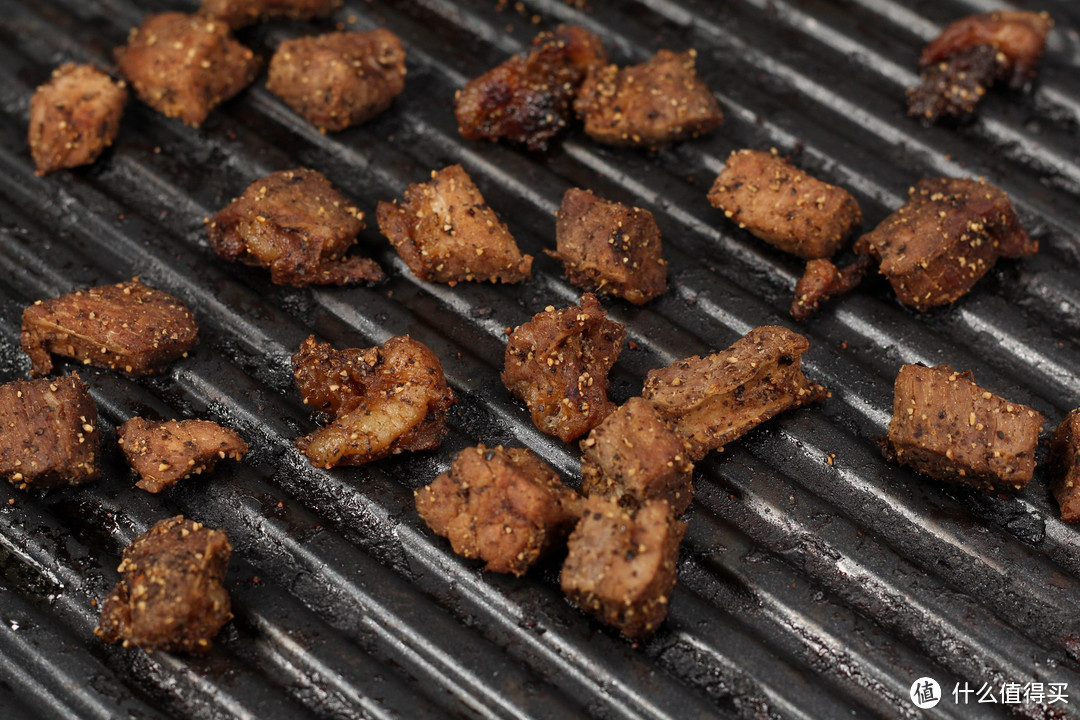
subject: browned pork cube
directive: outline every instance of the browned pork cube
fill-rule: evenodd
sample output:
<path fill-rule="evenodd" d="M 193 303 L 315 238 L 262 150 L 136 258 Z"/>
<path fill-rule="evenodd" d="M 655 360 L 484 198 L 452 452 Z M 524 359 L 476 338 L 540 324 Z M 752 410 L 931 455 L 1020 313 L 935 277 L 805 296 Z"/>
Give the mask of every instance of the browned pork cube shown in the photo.
<path fill-rule="evenodd" d="M 557 219 L 557 252 L 549 254 L 561 260 L 571 283 L 585 290 L 619 296 L 638 306 L 666 292 L 667 284 L 667 263 L 663 260 L 660 231 L 651 213 L 646 210 L 604 200 L 589 191 L 571 188 L 564 195 Z"/>
<path fill-rule="evenodd" d="M 988 492 L 1021 490 L 1029 483 L 1033 473 L 1039 432 L 1044 421 L 1043 415 L 1030 407 L 1008 401 L 985 390 L 974 383 L 970 373 L 960 373 L 945 365 L 930 368 L 919 365 L 903 365 L 895 381 L 894 409 L 885 449 L 889 458 L 936 479 L 967 485 Z"/>
<path fill-rule="evenodd" d="M 653 633 L 666 617 L 671 594 L 675 585 L 679 544 L 687 525 L 674 519 L 667 501 L 651 500 L 635 511 L 627 510 L 611 499 L 592 497 L 586 501 L 584 513 L 568 542 L 569 551 L 561 573 L 561 588 L 575 605 L 634 640 L 644 639 Z"/>
<path fill-rule="evenodd" d="M 575 105 L 576 113 L 584 118 L 586 133 L 595 140 L 609 145 L 654 147 L 680 140 L 699 137 L 719 126 L 723 120 L 721 108 L 709 90 L 697 76 L 695 68 L 696 51 L 692 50 L 682 53 L 661 50 L 646 63 L 621 69 L 611 65 L 591 71 L 581 87 Z"/>
<path fill-rule="evenodd" d="M 176 359 L 186 354 L 196 340 L 197 330 L 192 313 L 180 300 L 167 293 L 145 286 L 137 278 L 123 283 L 80 290 L 52 299 L 36 302 L 25 310 L 22 317 L 21 345 L 32 361 L 31 375 L 47 375 L 54 368 L 50 353 L 73 358 L 87 364 L 122 371 L 132 375 L 141 375 L 157 372 Z"/>
<path fill-rule="evenodd" d="M 1053 434 L 1047 470 L 1047 476 L 1052 491 L 1061 509 L 1061 518 L 1064 522 L 1075 523 L 1080 522 L 1080 408 L 1069 413 Z"/>
<path fill-rule="evenodd" d="M 119 69 L 131 83 L 140 99 L 168 117 L 175 117 L 191 126 L 200 126 L 216 106 L 237 94 L 253 81 L 259 67 L 259 61 L 250 50 L 233 39 L 227 24 L 222 21 L 180 13 L 172 12 L 148 16 L 141 26 L 132 30 L 126 46 L 117 48 L 115 54 Z"/>
<path fill-rule="evenodd" d="M 396 35 L 383 29 L 367 32 L 337 32 L 324 35 L 303 37 L 282 42 L 270 63 L 267 89 L 279 97 L 295 111 L 321 130 L 338 131 L 367 121 L 388 109 L 404 88 L 406 71 L 404 49 Z"/>
<path fill-rule="evenodd" d="M 590 69 L 607 64 L 607 55 L 598 36 L 576 26 L 561 26 L 554 32 L 541 33 L 533 42 L 533 48 L 528 54 L 516 56 L 471 81 L 455 97 L 455 111 L 461 135 L 470 139 L 486 138 L 493 141 L 502 138 L 525 145 L 529 150 L 544 151 L 549 141 L 566 127 L 572 115 L 573 98 Z"/>
<path fill-rule="evenodd" d="M 326 16 L 342 5 L 342 0 L 202 0 L 201 14 L 227 22 L 234 30 L 253 23 L 274 18 L 285 18 L 303 20 Z"/>
<path fill-rule="evenodd" d="M 448 283 L 452 286 L 461 281 L 522 282 L 531 276 L 532 255 L 522 255 L 507 227 L 486 203 L 478 188 L 460 165 L 454 165 L 432 172 L 430 182 L 409 185 L 402 203 L 380 202 L 377 207 L 377 218 L 380 229 L 415 275 L 425 281 Z"/>
<path fill-rule="evenodd" d="M 191 420 L 155 422 L 136 416 L 124 423 L 118 430 L 118 441 L 130 465 L 140 477 L 135 486 L 152 493 L 158 493 L 176 484 L 179 480 L 213 470 L 218 460 L 226 459 L 241 460 L 248 450 L 248 444 L 235 432 L 209 421 Z"/>
<path fill-rule="evenodd" d="M 643 398 L 634 397 L 613 412 L 580 443 L 582 451 L 582 492 L 586 495 L 614 498 L 624 505 L 634 507 L 653 499 L 666 499 L 675 514 L 681 514 L 689 507 L 693 494 L 692 476 L 693 464 L 689 459 L 685 442 L 671 430 L 651 404 Z"/>
<path fill-rule="evenodd" d="M 328 424 L 297 440 L 297 446 L 316 467 L 329 468 L 338 465 L 359 465 L 406 451 L 430 450 L 438 447 L 447 433 L 446 420 L 447 412 L 456 399 L 448 386 L 439 360 L 427 347 L 405 335 L 391 338 L 381 346 L 365 349 L 334 350 L 329 344 L 316 342 L 313 335 L 306 340 L 292 359 L 295 378 L 305 403 L 316 410 L 328 413 L 333 417 Z"/>
<path fill-rule="evenodd" d="M 740 150 L 732 153 L 708 194 L 710 204 L 723 210 L 724 215 L 755 236 L 780 249 L 806 259 L 829 258 L 839 250 L 863 221 L 858 202 L 845 190 L 814 178 L 794 166 L 775 152 Z"/>
<path fill-rule="evenodd" d="M 608 373 L 620 354 L 626 327 L 609 319 L 594 295 L 585 293 L 579 306 L 558 310 L 551 306 L 514 330 L 507 346 L 502 380 L 505 386 L 528 406 L 534 424 L 542 431 L 568 442 L 594 428 L 616 408 L 608 397 Z"/>
<path fill-rule="evenodd" d="M 856 253 L 869 254 L 879 262 L 879 272 L 886 276 L 901 302 L 922 311 L 952 302 L 965 294 L 995 263 L 999 257 L 1017 258 L 1038 252 L 1038 242 L 1030 238 L 1020 223 L 1005 193 L 988 183 L 967 179 L 940 178 L 922 180 L 912 189 L 908 202 L 885 219 L 875 229 L 858 240 L 855 247 Z"/>
<path fill-rule="evenodd" d="M 125 647 L 136 646 L 173 652 L 203 653 L 211 649 L 211 641 L 232 617 L 229 594 L 223 584 L 232 549 L 224 532 L 209 528 L 178 515 L 158 522 L 151 529 L 134 539 L 124 551 L 118 568 L 121 578 L 103 604 L 96 635 L 109 643 L 121 641 Z"/>
<path fill-rule="evenodd" d="M 381 281 L 386 277 L 378 264 L 371 259 L 344 255 L 355 244 L 358 233 L 365 227 L 364 214 L 331 185 L 330 181 L 318 171 L 300 168 L 273 173 L 253 183 L 237 198 L 207 222 L 207 231 L 213 248 L 223 259 L 270 268 L 273 283 L 299 286 L 332 284 L 337 285 Z"/>
<path fill-rule="evenodd" d="M 548 549 L 566 538 L 580 515 L 581 500 L 577 493 L 563 484 L 554 470 L 529 450 L 521 449 L 488 448 L 482 445 L 461 451 L 455 458 L 449 471 L 442 473 L 430 485 L 415 492 L 417 512 L 434 532 L 449 539 L 455 552 L 467 558 L 478 558 L 486 562 L 486 570 L 522 576 Z"/>
<path fill-rule="evenodd" d="M 96 479 L 100 473 L 99 467 L 101 435 L 97 427 L 98 411 L 86 385 L 75 376 L 27 381 L 17 380 L 0 386 L 0 475 L 19 488 L 47 488 L 81 484 Z"/>
<path fill-rule="evenodd" d="M 808 380 L 802 372 L 801 357 L 810 347 L 806 338 L 783 327 L 763 326 L 753 330 L 726 350 L 703 358 L 694 356 L 648 372 L 642 395 L 688 444 L 690 459 L 696 462 L 713 450 L 719 450 L 758 425 L 786 410 L 822 400 L 826 394 L 824 388 Z"/>
<path fill-rule="evenodd" d="M 61 169 L 76 167 L 94 162 L 104 149 L 111 146 L 118 132 L 123 109 L 127 99 L 127 92 L 123 83 L 116 83 L 106 74 L 92 66 L 68 63 L 55 70 L 50 81 L 37 89 L 31 99 L 28 139 L 38 176 Z"/>

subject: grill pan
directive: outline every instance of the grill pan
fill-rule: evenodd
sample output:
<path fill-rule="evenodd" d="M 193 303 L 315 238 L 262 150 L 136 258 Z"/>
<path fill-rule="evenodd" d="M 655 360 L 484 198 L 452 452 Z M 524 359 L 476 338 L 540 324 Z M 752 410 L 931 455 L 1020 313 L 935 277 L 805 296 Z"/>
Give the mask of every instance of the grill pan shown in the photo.
<path fill-rule="evenodd" d="M 1057 21 L 1034 93 L 992 92 L 969 126 L 924 128 L 904 116 L 903 97 L 920 47 L 954 17 L 999 7 L 988 0 L 664 0 L 498 3 L 493 0 L 348 0 L 335 19 L 356 30 L 385 26 L 399 35 L 409 50 L 407 89 L 390 111 L 362 127 L 322 136 L 265 90 L 264 77 L 194 131 L 131 101 L 116 146 L 94 166 L 36 179 L 25 142 L 29 96 L 56 65 L 72 60 L 111 65 L 111 50 L 146 13 L 196 7 L 162 0 L 0 0 L 0 381 L 22 377 L 30 365 L 17 348 L 20 310 L 35 299 L 133 277 L 181 297 L 196 312 L 201 339 L 193 354 L 158 377 L 135 380 L 67 362 L 91 385 L 111 448 L 117 425 L 131 416 L 209 418 L 237 428 L 253 446 L 248 459 L 154 497 L 133 488 L 119 453 L 108 451 L 104 479 L 81 488 L 46 492 L 0 491 L 0 705 L 2 717 L 265 718 L 613 718 L 1068 717 L 1080 703 L 1080 534 L 1060 522 L 1041 470 L 1018 498 L 1002 499 L 952 490 L 883 462 L 874 440 L 887 430 L 895 372 L 907 361 L 972 369 L 980 385 L 1046 413 L 1048 431 L 1080 402 L 1080 152 L 1080 10 L 1065 0 L 1016 4 L 1021 9 L 1048 9 Z M 632 341 L 612 373 L 617 402 L 639 393 L 645 372 L 686 355 L 722 349 L 755 325 L 783 323 L 799 264 L 733 228 L 703 197 L 729 151 L 774 146 L 814 174 L 853 191 L 871 227 L 902 202 L 908 187 L 924 175 L 982 176 L 1006 190 L 1042 249 L 1036 257 L 1001 264 L 956 305 L 920 315 L 899 306 L 882 282 L 869 283 L 797 328 L 811 339 L 806 373 L 833 391 L 824 405 L 785 414 L 701 463 L 669 619 L 653 638 L 635 647 L 568 606 L 559 591 L 557 562 L 520 579 L 485 574 L 425 528 L 413 509 L 412 492 L 447 467 L 455 451 L 479 441 L 530 447 L 576 483 L 577 452 L 538 432 L 498 381 L 506 328 L 579 296 L 542 250 L 554 246 L 554 211 L 565 188 L 577 185 L 654 211 L 664 236 L 671 289 L 645 308 L 607 302 Z M 697 48 L 699 72 L 723 104 L 727 122 L 712 136 L 654 153 L 600 147 L 575 131 L 543 155 L 458 138 L 452 111 L 453 90 L 563 21 L 599 32 L 618 63 L 641 62 L 659 48 Z M 406 332 L 435 350 L 459 396 L 442 449 L 334 471 L 313 470 L 291 445 L 312 423 L 293 386 L 287 358 L 311 332 L 340 346 L 366 347 Z M 209 248 L 201 222 L 259 176 L 297 165 L 318 168 L 370 215 L 358 247 L 390 270 L 390 282 L 378 288 L 295 289 L 270 286 L 266 271 L 225 264 Z M 228 578 L 236 615 L 204 658 L 105 646 L 91 634 L 124 545 L 156 521 L 180 512 L 227 532 L 236 550 Z M 462 163 L 537 266 L 533 281 L 523 286 L 431 285 L 415 281 L 374 228 L 374 205 L 453 161 Z M 1034 682 L 1070 684 L 1070 705 L 955 704 L 953 686 Z M 324 22 L 258 25 L 238 35 L 266 59 L 282 39 L 334 28 Z M 938 679 L 946 698 L 933 710 L 918 711 L 907 695 L 914 679 Z"/>

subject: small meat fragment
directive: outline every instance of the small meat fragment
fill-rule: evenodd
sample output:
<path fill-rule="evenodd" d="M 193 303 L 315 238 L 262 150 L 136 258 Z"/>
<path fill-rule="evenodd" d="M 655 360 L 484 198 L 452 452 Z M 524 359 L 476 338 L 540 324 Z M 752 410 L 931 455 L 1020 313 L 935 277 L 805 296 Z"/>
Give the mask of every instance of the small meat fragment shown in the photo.
<path fill-rule="evenodd" d="M 549 141 L 566 127 L 572 115 L 572 104 L 577 91 L 590 69 L 604 66 L 609 59 L 598 36 L 576 26 L 561 26 L 554 32 L 544 32 L 533 40 L 533 49 L 526 55 L 515 56 L 481 76 L 472 80 L 455 96 L 455 111 L 461 135 L 470 139 L 486 138 L 493 141 L 503 138 L 526 145 L 529 150 L 544 151 Z"/>
<path fill-rule="evenodd" d="M 26 381 L 18 380 L 0 386 L 0 475 L 19 488 L 46 488 L 77 485 L 99 478 L 100 434 L 97 428 L 98 410 L 85 384 L 75 376 Z"/>
<path fill-rule="evenodd" d="M 110 77 L 93 66 L 68 63 L 55 70 L 49 82 L 37 88 L 30 102 L 30 118 L 28 140 L 37 169 L 35 174 L 42 175 L 64 168 L 70 168 L 93 163 L 106 148 L 111 146 L 117 134 L 127 95 L 124 83 L 115 83 Z"/>
<path fill-rule="evenodd" d="M 242 195 L 216 214 L 207 224 L 207 231 L 213 248 L 223 259 L 270 268 L 272 283 L 297 286 L 378 282 L 386 277 L 374 260 L 345 255 L 365 226 L 363 213 L 331 185 L 330 181 L 318 171 L 299 168 L 274 173 L 251 183 Z"/>
<path fill-rule="evenodd" d="M 805 320 L 823 303 L 831 298 L 848 293 L 860 284 L 865 275 L 873 266 L 875 261 L 868 255 L 858 255 L 854 261 L 840 269 L 829 259 L 813 259 L 808 261 L 803 275 L 796 285 L 795 294 L 790 310 L 790 315 L 797 321 Z"/>
<path fill-rule="evenodd" d="M 828 258 L 833 256 L 852 235 L 863 219 L 857 200 L 845 190 L 814 178 L 794 166 L 775 152 L 740 150 L 732 153 L 708 194 L 710 204 L 724 211 L 724 215 L 755 236 L 780 249 L 806 259 Z"/>
<path fill-rule="evenodd" d="M 179 480 L 213 470 L 218 460 L 226 459 L 241 460 L 248 451 L 248 444 L 235 432 L 210 421 L 196 420 L 153 422 L 136 416 L 124 423 L 118 430 L 118 441 L 130 465 L 140 477 L 135 486 L 152 493 L 158 493 L 176 484 Z"/>
<path fill-rule="evenodd" d="M 1053 434 L 1047 468 L 1047 476 L 1052 492 L 1060 507 L 1062 521 L 1070 523 L 1080 523 L 1080 408 L 1069 413 Z"/>
<path fill-rule="evenodd" d="M 636 512 L 623 508 L 615 500 L 593 497 L 586 501 L 584 513 L 568 542 L 569 551 L 561 573 L 561 588 L 576 606 L 594 615 L 602 622 L 617 629 L 629 639 L 640 640 L 652 634 L 666 617 L 671 593 L 675 585 L 679 544 L 686 530 L 686 524 L 673 519 L 668 502 L 661 500 L 648 501 Z"/>
<path fill-rule="evenodd" d="M 405 87 L 405 51 L 397 36 L 384 28 L 368 32 L 337 32 L 319 36 L 311 36 L 283 41 L 271 60 L 267 88 L 297 112 L 322 131 L 337 131 L 366 122 L 388 109 Z"/>
<path fill-rule="evenodd" d="M 108 643 L 122 641 L 124 647 L 135 646 L 172 652 L 205 653 L 211 648 L 211 641 L 232 617 L 229 594 L 223 584 L 232 549 L 224 532 L 209 528 L 178 515 L 158 522 L 151 529 L 134 539 L 124 551 L 118 568 L 121 578 L 103 604 L 99 623 L 94 633 Z"/>
<path fill-rule="evenodd" d="M 697 76 L 695 68 L 696 51 L 692 50 L 682 53 L 661 50 L 646 63 L 621 69 L 614 65 L 592 70 L 581 87 L 574 108 L 584 120 L 586 133 L 596 141 L 611 145 L 655 147 L 680 140 L 699 137 L 718 127 L 723 121 L 722 109 L 709 90 Z"/>
<path fill-rule="evenodd" d="M 922 311 L 952 302 L 965 294 L 995 263 L 999 257 L 1018 258 L 1038 252 L 1038 242 L 1030 238 L 1021 225 L 1005 193 L 989 183 L 967 179 L 939 178 L 922 180 L 912 189 L 908 202 L 886 218 L 874 230 L 860 238 L 855 245 L 855 253 L 872 255 L 879 263 L 879 272 L 886 276 L 901 302 Z"/>
<path fill-rule="evenodd" d="M 936 479 L 966 485 L 988 492 L 1020 490 L 1027 485 L 1033 474 L 1038 437 L 1044 418 L 1038 411 L 992 394 L 975 384 L 970 373 L 960 373 L 945 365 L 930 368 L 920 365 L 903 365 L 895 381 L 894 411 L 885 445 L 886 457 Z"/>
<path fill-rule="evenodd" d="M 197 330 L 192 313 L 180 300 L 162 291 L 147 287 L 136 278 L 130 281 L 76 291 L 56 298 L 36 302 L 22 313 L 21 346 L 32 361 L 31 375 L 47 375 L 54 368 L 50 353 L 81 360 L 84 364 L 124 371 L 133 376 L 154 373 L 188 352 L 196 340 Z"/>
<path fill-rule="evenodd" d="M 455 458 L 449 471 L 442 473 L 430 485 L 414 492 L 418 513 L 436 534 L 449 538 L 455 553 L 467 558 L 478 558 L 486 562 L 486 570 L 522 576 L 547 551 L 567 537 L 580 515 L 581 500 L 577 493 L 563 484 L 554 470 L 529 450 L 521 449 L 488 448 L 482 445 L 461 451 Z"/>
<path fill-rule="evenodd" d="M 930 124 L 943 116 L 960 117 L 972 113 L 996 79 L 1003 71 L 1003 56 L 991 45 L 979 45 L 958 52 L 947 59 L 922 69 L 919 86 L 907 89 L 908 114 L 913 117 L 920 117 Z"/>
<path fill-rule="evenodd" d="M 402 203 L 380 202 L 377 207 L 377 218 L 380 229 L 415 275 L 421 280 L 447 283 L 452 286 L 461 281 L 522 282 L 531 276 L 532 255 L 522 255 L 507 227 L 486 203 L 478 188 L 460 165 L 453 165 L 431 173 L 431 182 L 409 185 Z"/>
<path fill-rule="evenodd" d="M 571 283 L 587 291 L 619 296 L 636 305 L 641 305 L 664 293 L 667 287 L 667 264 L 662 257 L 661 234 L 650 211 L 600 199 L 589 191 L 572 188 L 565 192 L 557 218 L 557 252 L 548 254 L 561 260 Z"/>
<path fill-rule="evenodd" d="M 447 411 L 455 401 L 454 394 L 448 386 L 439 359 L 425 346 L 406 335 L 391 338 L 379 348 L 335 350 L 327 343 L 318 343 L 311 335 L 292 358 L 294 374 L 305 404 L 331 416 L 331 421 L 311 434 L 297 439 L 297 446 L 309 459 L 313 466 L 327 468 L 339 465 L 359 465 L 406 451 L 430 450 L 439 446 L 447 433 L 446 422 Z"/>
<path fill-rule="evenodd" d="M 234 30 L 257 22 L 277 18 L 285 18 L 297 20 L 304 20 L 327 16 L 343 4 L 342 0 L 202 0 L 201 14 L 228 23 Z"/>
<path fill-rule="evenodd" d="M 696 462 L 713 450 L 719 450 L 755 427 L 783 411 L 823 400 L 826 391 L 823 387 L 808 380 L 802 372 L 801 357 L 810 347 L 806 338 L 783 327 L 763 326 L 753 330 L 726 350 L 703 358 L 694 356 L 648 373 L 645 382 L 643 396 L 688 444 L 690 460 Z"/>
<path fill-rule="evenodd" d="M 115 54 L 119 69 L 131 83 L 140 99 L 166 116 L 178 118 L 186 124 L 196 127 L 203 123 L 215 106 L 237 94 L 253 81 L 259 67 L 259 61 L 252 52 L 233 38 L 226 23 L 183 13 L 170 12 L 148 16 L 141 26 L 132 30 L 126 46 L 117 48 Z"/>
<path fill-rule="evenodd" d="M 584 434 L 601 423 L 616 407 L 608 397 L 608 373 L 620 354 L 626 327 L 609 319 L 594 294 L 585 293 L 579 306 L 558 310 L 551 306 L 514 330 L 507 345 L 502 381 L 512 394 L 526 403 L 534 423 L 540 430 L 568 442 Z"/>
<path fill-rule="evenodd" d="M 671 430 L 649 402 L 641 397 L 634 397 L 612 413 L 580 443 L 582 451 L 582 492 L 589 496 L 601 496 L 615 499 L 625 506 L 636 507 L 650 500 L 662 499 L 667 501 L 675 514 L 681 514 L 689 507 L 693 494 L 692 478 L 693 464 L 689 459 L 684 441 Z"/>

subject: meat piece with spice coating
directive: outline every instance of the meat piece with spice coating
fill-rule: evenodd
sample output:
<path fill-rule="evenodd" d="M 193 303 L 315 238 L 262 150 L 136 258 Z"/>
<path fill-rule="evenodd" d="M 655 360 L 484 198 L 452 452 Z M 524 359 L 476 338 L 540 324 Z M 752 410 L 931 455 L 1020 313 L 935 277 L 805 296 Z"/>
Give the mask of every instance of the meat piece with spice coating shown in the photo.
<path fill-rule="evenodd" d="M 154 422 L 136 416 L 124 423 L 118 430 L 118 441 L 128 462 L 139 476 L 136 486 L 151 493 L 158 493 L 176 484 L 179 480 L 213 470 L 219 460 L 230 459 L 240 461 L 248 451 L 248 445 L 236 432 L 209 421 L 199 420 L 173 420 L 162 422 Z"/>
<path fill-rule="evenodd" d="M 1069 413 L 1055 431 L 1052 438 L 1046 474 L 1052 492 L 1060 507 L 1062 521 L 1070 523 L 1080 523 L 1080 408 Z"/>
<path fill-rule="evenodd" d="M 202 0 L 201 14 L 224 21 L 236 29 L 258 22 L 278 18 L 286 18 L 296 20 L 305 20 L 327 16 L 343 4 L 343 0 Z"/>
<path fill-rule="evenodd" d="M 872 269 L 875 263 L 872 257 L 865 255 L 856 255 L 855 260 L 840 268 L 829 259 L 813 259 L 808 261 L 803 274 L 796 285 L 794 297 L 790 309 L 790 315 L 797 321 L 806 320 L 821 304 L 834 297 L 848 293 L 860 284 L 867 272 Z"/>

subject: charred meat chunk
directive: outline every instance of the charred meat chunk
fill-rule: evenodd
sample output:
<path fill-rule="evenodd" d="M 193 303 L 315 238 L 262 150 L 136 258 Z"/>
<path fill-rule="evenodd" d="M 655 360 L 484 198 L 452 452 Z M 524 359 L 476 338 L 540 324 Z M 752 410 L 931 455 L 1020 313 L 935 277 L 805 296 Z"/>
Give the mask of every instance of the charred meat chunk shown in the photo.
<path fill-rule="evenodd" d="M 30 102 L 30 118 L 28 140 L 38 176 L 55 171 L 93 163 L 106 148 L 111 146 L 117 134 L 127 95 L 124 83 L 116 83 L 105 73 L 92 66 L 68 63 L 55 70 L 49 82 L 37 88 Z"/>
<path fill-rule="evenodd" d="M 812 259 L 807 262 L 804 273 L 796 285 L 795 294 L 790 310 L 790 315 L 797 321 L 805 320 L 823 303 L 831 298 L 848 293 L 860 284 L 865 275 L 873 266 L 875 261 L 868 255 L 857 255 L 855 260 L 840 268 L 829 259 Z"/>
<path fill-rule="evenodd" d="M 970 373 L 960 373 L 947 366 L 903 365 L 895 381 L 894 410 L 885 444 L 886 455 L 891 459 L 936 479 L 970 486 L 988 492 L 1020 490 L 1027 485 L 1033 474 L 1038 437 L 1044 418 L 1040 412 L 1021 404 L 1010 402 L 983 389 L 975 384 Z"/>
<path fill-rule="evenodd" d="M 210 650 L 212 639 L 232 617 L 230 599 L 223 583 L 232 549 L 224 532 L 209 528 L 179 515 L 159 522 L 124 549 L 118 571 L 122 577 L 105 600 L 95 634 L 108 643 L 122 641 L 124 645 L 175 652 L 202 653 Z"/>
<path fill-rule="evenodd" d="M 97 427 L 98 411 L 86 385 L 75 376 L 27 381 L 17 380 L 0 386 L 0 475 L 19 488 L 48 488 L 82 484 L 99 478 L 100 433 Z"/>
<path fill-rule="evenodd" d="M 1003 56 L 991 45 L 978 45 L 958 52 L 947 59 L 924 68 L 921 73 L 919 86 L 907 89 L 908 114 L 913 117 L 919 117 L 930 123 L 944 116 L 959 117 L 972 113 L 1003 69 Z"/>
<path fill-rule="evenodd" d="M 1054 432 L 1051 443 L 1047 474 L 1051 489 L 1061 509 L 1061 519 L 1066 523 L 1080 523 L 1080 409 L 1071 411 Z"/>
<path fill-rule="evenodd" d="M 719 450 L 761 423 L 786 410 L 822 400 L 826 394 L 824 388 L 808 380 L 802 372 L 801 357 L 810 347 L 805 337 L 780 326 L 763 326 L 753 330 L 726 350 L 706 357 L 693 356 L 663 368 L 648 371 L 642 395 L 688 444 L 689 458 L 696 462 L 713 450 Z"/>
<path fill-rule="evenodd" d="M 653 499 L 666 499 L 675 514 L 681 514 L 689 507 L 693 494 L 692 478 L 693 464 L 689 459 L 685 442 L 671 430 L 651 404 L 643 398 L 634 397 L 613 412 L 580 443 L 582 451 L 582 492 L 587 495 L 614 498 L 624 506 L 635 507 Z"/>
<path fill-rule="evenodd" d="M 581 87 L 574 108 L 584 120 L 586 133 L 596 141 L 610 145 L 655 147 L 676 141 L 698 137 L 718 127 L 723 121 L 722 109 L 709 90 L 697 76 L 695 68 L 696 51 L 692 50 L 682 53 L 661 50 L 646 63 L 621 69 L 611 65 L 592 70 Z"/>
<path fill-rule="evenodd" d="M 755 236 L 780 249 L 806 259 L 829 258 L 837 252 L 863 221 L 858 202 L 845 190 L 814 178 L 794 166 L 775 152 L 740 150 L 732 153 L 708 194 L 709 203 L 724 211 L 724 215 Z"/>
<path fill-rule="evenodd" d="M 886 276 L 901 302 L 922 311 L 952 302 L 965 294 L 995 263 L 999 257 L 1018 258 L 1038 252 L 1038 242 L 1030 238 L 1022 226 L 1005 193 L 989 183 L 967 179 L 939 178 L 922 180 L 912 189 L 907 203 L 882 221 L 875 229 L 857 240 L 855 251 L 860 254 L 869 254 L 879 262 L 879 272 Z"/>
<path fill-rule="evenodd" d="M 207 222 L 207 231 L 213 248 L 223 259 L 270 268 L 272 283 L 298 286 L 334 284 L 338 285 L 382 281 L 386 277 L 376 262 L 370 259 L 345 255 L 365 226 L 363 213 L 334 188 L 326 177 L 318 171 L 300 168 L 273 173 L 253 183 L 237 198 Z"/>
<path fill-rule="evenodd" d="M 306 405 L 331 416 L 330 423 L 297 440 L 297 446 L 316 467 L 330 468 L 339 465 L 359 465 L 406 451 L 430 450 L 439 446 L 447 433 L 446 422 L 447 411 L 455 401 L 454 394 L 448 386 L 439 360 L 427 347 L 405 335 L 391 338 L 381 346 L 364 349 L 335 350 L 327 343 L 316 342 L 313 336 L 304 341 L 292 360 L 296 381 Z"/>
<path fill-rule="evenodd" d="M 377 218 L 380 229 L 415 275 L 425 281 L 448 283 L 452 286 L 461 281 L 522 282 L 531 276 L 532 255 L 522 255 L 507 227 L 486 203 L 478 188 L 460 165 L 453 165 L 438 171 L 432 171 L 430 182 L 408 186 L 402 203 L 380 202 L 377 207 Z"/>
<path fill-rule="evenodd" d="M 584 434 L 596 426 L 616 408 L 608 397 L 608 373 L 620 354 L 626 327 L 609 319 L 594 295 L 586 292 L 579 305 L 560 310 L 550 306 L 513 331 L 507 345 L 502 381 L 512 394 L 526 403 L 534 423 L 540 430 L 568 442 Z"/>
<path fill-rule="evenodd" d="M 270 62 L 267 89 L 279 97 L 296 112 L 323 131 L 337 131 L 366 122 L 389 108 L 394 100 L 404 89 L 406 72 L 404 48 L 396 35 L 384 28 L 368 32 L 338 32 L 283 41 Z"/>
<path fill-rule="evenodd" d="M 561 260 L 571 283 L 587 291 L 619 296 L 636 305 L 641 305 L 664 293 L 667 287 L 667 265 L 662 256 L 661 234 L 651 212 L 643 209 L 605 200 L 586 190 L 571 188 L 564 194 L 557 218 L 557 252 L 547 253 Z"/>
<path fill-rule="evenodd" d="M 461 135 L 470 139 L 486 138 L 493 141 L 502 138 L 525 145 L 531 151 L 545 151 L 549 141 L 566 127 L 573 113 L 572 104 L 577 91 L 590 69 L 605 65 L 608 59 L 600 38 L 578 26 L 560 26 L 556 31 L 541 33 L 533 42 L 533 48 L 528 54 L 515 56 L 481 76 L 472 80 L 455 96 L 455 111 Z"/>
<path fill-rule="evenodd" d="M 569 551 L 561 572 L 561 588 L 577 607 L 596 616 L 603 623 L 617 629 L 628 638 L 636 640 L 645 638 L 652 634 L 666 617 L 671 593 L 675 585 L 679 544 L 685 532 L 686 524 L 674 519 L 667 502 L 662 500 L 648 501 L 635 511 L 622 507 L 614 500 L 598 497 L 587 499 L 582 517 L 568 541 Z"/>
<path fill-rule="evenodd" d="M 260 21 L 277 18 L 304 20 L 327 16 L 342 5 L 342 0 L 202 0 L 201 14 L 227 22 L 234 30 Z"/>
<path fill-rule="evenodd" d="M 237 94 L 253 81 L 259 67 L 259 61 L 250 50 L 239 43 L 232 37 L 227 24 L 221 21 L 180 13 L 173 12 L 148 16 L 141 26 L 132 30 L 126 46 L 117 48 L 115 54 L 119 69 L 130 82 L 141 100 L 168 117 L 175 117 L 191 126 L 200 126 L 216 106 Z"/>
<path fill-rule="evenodd" d="M 56 298 L 36 302 L 22 313 L 21 346 L 32 361 L 31 375 L 47 375 L 54 368 L 50 353 L 74 358 L 86 364 L 122 371 L 132 375 L 141 375 L 157 372 L 176 359 L 186 354 L 196 340 L 197 330 L 192 313 L 180 300 L 162 291 L 147 287 L 136 278 L 130 281 L 76 291 Z"/>
<path fill-rule="evenodd" d="M 415 492 L 417 512 L 434 532 L 449 539 L 455 552 L 467 558 L 478 558 L 486 562 L 486 570 L 522 576 L 549 549 L 566 538 L 580 515 L 581 500 L 577 493 L 563 484 L 554 470 L 529 450 L 521 449 L 488 448 L 481 444 L 461 451 L 455 458 L 449 471 L 442 473 L 429 485 Z"/>
<path fill-rule="evenodd" d="M 135 486 L 152 493 L 158 493 L 176 484 L 179 480 L 213 470 L 218 460 L 226 459 L 241 460 L 248 450 L 248 445 L 236 432 L 209 421 L 190 420 L 155 422 L 136 416 L 124 423 L 118 430 L 118 441 L 128 462 L 140 477 Z"/>

